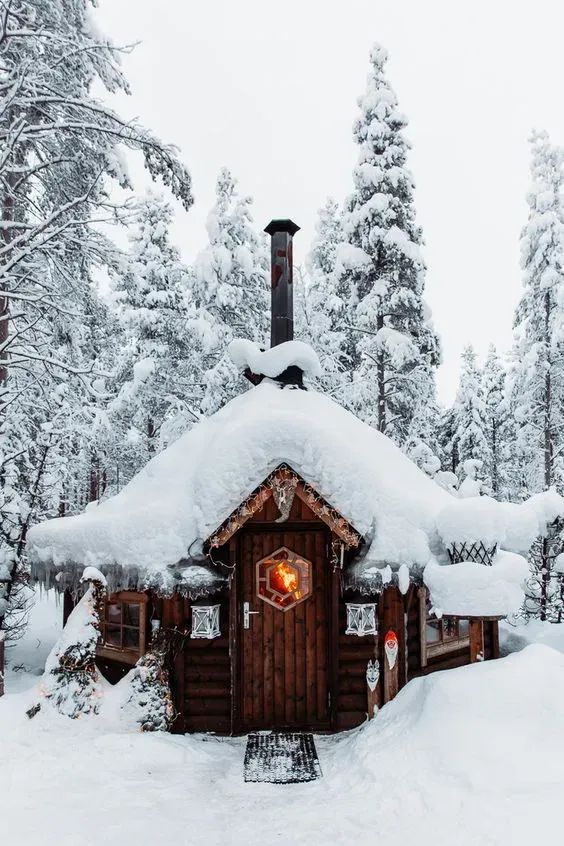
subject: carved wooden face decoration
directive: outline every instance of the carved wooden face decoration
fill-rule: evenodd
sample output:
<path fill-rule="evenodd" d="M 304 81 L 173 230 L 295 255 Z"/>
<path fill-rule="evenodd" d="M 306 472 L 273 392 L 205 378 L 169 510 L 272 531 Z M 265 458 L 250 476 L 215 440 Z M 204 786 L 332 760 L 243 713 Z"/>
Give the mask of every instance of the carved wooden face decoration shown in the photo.
<path fill-rule="evenodd" d="M 286 611 L 303 601 L 311 595 L 311 562 L 293 552 L 286 547 L 282 547 L 257 563 L 257 595 L 264 601 L 281 610 Z"/>

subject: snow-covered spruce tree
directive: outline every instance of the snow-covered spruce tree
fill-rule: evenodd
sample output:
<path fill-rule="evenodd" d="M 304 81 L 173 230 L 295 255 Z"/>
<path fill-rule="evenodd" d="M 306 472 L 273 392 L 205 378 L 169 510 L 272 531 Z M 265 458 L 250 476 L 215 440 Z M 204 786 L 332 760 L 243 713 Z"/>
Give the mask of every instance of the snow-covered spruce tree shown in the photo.
<path fill-rule="evenodd" d="M 485 434 L 488 445 L 488 450 L 486 458 L 485 474 L 490 480 L 492 495 L 496 498 L 508 498 L 509 490 L 507 468 L 510 445 L 509 440 L 510 424 L 509 419 L 508 404 L 505 394 L 506 371 L 501 362 L 493 343 L 489 348 L 487 357 L 481 375 L 481 391 L 484 401 L 486 424 Z"/>
<path fill-rule="evenodd" d="M 564 213 L 562 202 L 563 173 L 562 169 L 563 151 L 551 144 L 546 132 L 532 134 L 531 143 L 531 187 L 527 196 L 529 209 L 528 220 L 521 234 L 521 261 L 524 290 L 516 311 L 512 364 L 509 376 L 511 408 L 517 427 L 514 461 L 526 469 L 526 482 L 530 493 L 556 486 L 562 488 L 564 469 L 564 313 Z"/>
<path fill-rule="evenodd" d="M 337 274 L 349 289 L 349 323 L 357 333 L 352 363 L 354 370 L 352 405 L 360 416 L 402 445 L 406 440 L 418 397 L 429 392 L 427 384 L 439 359 L 438 341 L 423 300 L 425 267 L 421 253 L 421 232 L 415 221 L 412 175 L 406 165 L 409 146 L 404 136 L 407 121 L 399 110 L 396 96 L 385 76 L 386 51 L 376 44 L 370 55 L 371 66 L 365 94 L 359 99 L 360 115 L 354 124 L 354 139 L 361 149 L 354 173 L 354 191 L 347 201 L 343 224 L 346 242 L 338 253 Z"/>
<path fill-rule="evenodd" d="M 140 150 L 151 175 L 162 179 L 187 208 L 192 203 L 190 179 L 171 148 L 165 147 L 139 124 L 123 120 L 91 95 L 92 86 L 99 83 L 110 92 L 128 89 L 119 65 L 119 51 L 95 32 L 86 0 L 0 0 L 0 42 L 2 46 L 2 76 L 0 80 L 0 211 L 0 564 L 15 578 L 20 567 L 28 521 L 43 513 L 43 470 L 49 463 L 57 439 L 59 407 L 81 409 L 84 397 L 91 396 L 95 359 L 82 348 L 78 357 L 75 341 L 59 342 L 59 333 L 66 321 L 78 328 L 88 312 L 87 299 L 93 268 L 111 265 L 113 249 L 95 223 L 120 221 L 128 211 L 108 189 L 111 179 L 127 189 L 129 183 L 120 154 L 123 149 Z M 0 611 L 0 626 L 5 625 L 4 612 L 9 606 L 11 586 L 7 586 Z M 59 389 L 64 382 L 68 384 L 62 400 Z"/>
<path fill-rule="evenodd" d="M 161 630 L 153 636 L 149 650 L 139 660 L 127 678 L 130 688 L 130 692 L 123 706 L 124 713 L 140 726 L 142 731 L 169 731 L 176 715 L 171 692 L 168 663 L 175 633 L 165 630 Z"/>
<path fill-rule="evenodd" d="M 117 441 L 118 455 L 113 457 L 120 467 L 120 480 L 125 483 L 158 450 L 198 418 L 202 394 L 200 363 L 188 331 L 186 306 L 188 271 L 181 261 L 177 249 L 170 243 L 169 234 L 173 207 L 161 197 L 151 194 L 139 203 L 135 220 L 130 236 L 130 250 L 124 261 L 123 272 L 116 283 L 116 296 L 125 342 L 118 361 L 116 382 L 119 392 L 110 405 L 112 419 L 119 434 Z"/>
<path fill-rule="evenodd" d="M 453 441 L 456 445 L 459 464 L 457 471 L 464 469 L 464 464 L 469 460 L 476 460 L 482 462 L 482 467 L 491 466 L 491 458 L 490 449 L 486 433 L 487 427 L 486 409 L 481 384 L 481 374 L 476 362 L 476 355 L 472 346 L 468 344 L 461 355 L 461 369 L 459 385 L 453 409 L 453 420 L 454 424 Z M 486 476 L 486 489 L 491 488 L 491 480 Z M 474 477 L 465 470 L 466 476 Z"/>
<path fill-rule="evenodd" d="M 417 397 L 412 418 L 404 446 L 405 453 L 422 469 L 433 478 L 441 466 L 440 453 L 440 446 L 437 429 L 437 421 L 439 417 L 439 409 L 436 399 L 436 391 L 434 373 L 430 372 L 428 380 L 423 381 L 421 394 Z"/>
<path fill-rule="evenodd" d="M 297 334 L 307 340 L 318 353 L 323 372 L 319 381 L 323 391 L 329 394 L 346 406 L 349 396 L 349 388 L 351 381 L 351 367 L 354 344 L 348 324 L 348 307 L 349 291 L 344 281 L 335 274 L 338 247 L 343 241 L 342 214 L 338 204 L 329 198 L 325 205 L 319 210 L 315 237 L 306 264 L 307 270 L 306 285 L 297 287 L 295 294 L 297 303 L 303 302 L 303 314 L 297 313 Z"/>
<path fill-rule="evenodd" d="M 269 326 L 269 259 L 266 240 L 255 231 L 250 210 L 252 199 L 238 195 L 235 179 L 225 167 L 219 174 L 216 187 L 216 202 L 207 219 L 208 245 L 197 257 L 190 285 L 189 305 L 191 309 L 190 327 L 197 338 L 202 358 L 204 390 L 201 407 L 205 414 L 213 413 L 241 391 L 241 377 L 227 352 L 227 345 L 235 338 L 244 338 L 254 341 L 261 347 L 266 346 Z"/>
<path fill-rule="evenodd" d="M 455 437 L 456 427 L 456 423 L 454 406 L 440 409 L 437 420 L 436 429 L 437 438 L 439 446 L 439 456 L 441 460 L 441 464 L 444 471 L 456 474 L 459 464 L 458 445 Z"/>
<path fill-rule="evenodd" d="M 552 622 L 561 622 L 564 613 L 563 578 L 557 563 L 557 558 L 562 552 L 562 531 L 564 527 L 558 523 L 550 527 L 546 537 L 538 537 L 534 542 L 529 552 L 528 557 L 530 575 L 525 587 L 525 600 L 522 611 L 523 616 L 527 619 L 535 618 Z"/>
<path fill-rule="evenodd" d="M 40 702 L 28 712 L 31 717 L 38 711 L 43 701 L 48 701 L 60 714 L 73 718 L 98 713 L 102 695 L 102 679 L 95 662 L 97 644 L 100 634 L 100 617 L 107 588 L 104 576 L 96 568 L 86 567 L 81 581 L 90 582 L 87 591 L 71 613 L 60 637 L 47 658 L 44 675 L 39 687 L 41 696 Z"/>

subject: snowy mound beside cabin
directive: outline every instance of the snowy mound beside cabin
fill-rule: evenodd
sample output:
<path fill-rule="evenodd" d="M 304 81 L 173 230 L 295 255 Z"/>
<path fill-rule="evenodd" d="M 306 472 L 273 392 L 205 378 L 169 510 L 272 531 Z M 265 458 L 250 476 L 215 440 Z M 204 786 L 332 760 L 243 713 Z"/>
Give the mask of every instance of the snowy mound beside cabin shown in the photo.
<path fill-rule="evenodd" d="M 254 374 L 271 378 L 275 378 L 292 366 L 299 368 L 306 376 L 315 377 L 320 376 L 322 372 L 318 356 L 309 344 L 296 340 L 288 341 L 266 350 L 261 350 L 256 343 L 245 339 L 236 339 L 228 345 L 228 352 L 235 366 L 241 371 L 248 369 Z"/>
<path fill-rule="evenodd" d="M 110 574 L 116 567 L 128 572 L 129 584 L 156 587 L 166 591 L 181 587 L 187 569 L 174 566 L 200 551 L 202 543 L 279 464 L 287 463 L 351 523 L 367 542 L 367 562 L 424 567 L 430 558 L 436 536 L 435 515 L 450 502 L 450 495 L 436 485 L 385 436 L 368 426 L 327 397 L 314 391 L 284 389 L 267 380 L 233 400 L 217 413 L 197 425 L 149 463 L 119 494 L 75 516 L 54 519 L 31 528 L 28 545 L 37 578 L 47 581 L 60 567 L 92 565 Z"/>

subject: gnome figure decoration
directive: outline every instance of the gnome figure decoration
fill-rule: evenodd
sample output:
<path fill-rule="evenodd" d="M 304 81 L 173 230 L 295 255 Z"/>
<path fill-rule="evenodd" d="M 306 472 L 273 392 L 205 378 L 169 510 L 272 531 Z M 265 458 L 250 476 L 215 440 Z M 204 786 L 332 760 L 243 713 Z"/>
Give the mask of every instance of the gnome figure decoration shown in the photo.
<path fill-rule="evenodd" d="M 390 630 L 385 634 L 384 647 L 389 668 L 393 670 L 397 659 L 399 646 L 397 636 L 394 631 Z"/>

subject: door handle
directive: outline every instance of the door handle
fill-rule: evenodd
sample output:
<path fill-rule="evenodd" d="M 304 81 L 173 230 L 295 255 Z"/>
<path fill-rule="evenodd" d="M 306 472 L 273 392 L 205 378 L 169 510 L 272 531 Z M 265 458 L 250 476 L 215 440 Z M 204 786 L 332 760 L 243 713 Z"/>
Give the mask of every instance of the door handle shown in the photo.
<path fill-rule="evenodd" d="M 250 629 L 250 614 L 259 614 L 259 611 L 250 611 L 250 602 L 243 602 L 243 625 L 244 629 Z"/>

